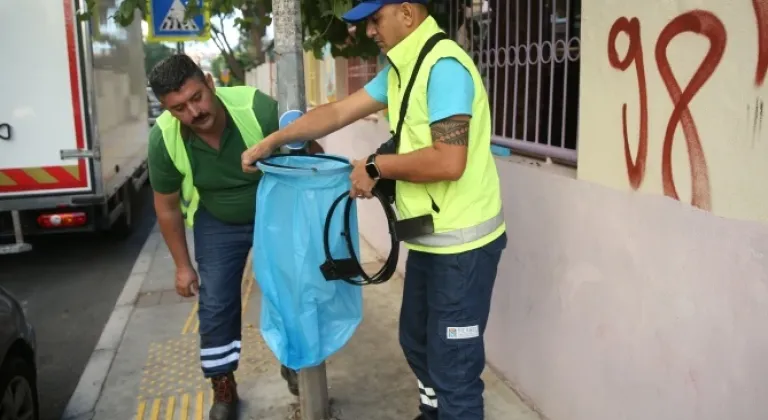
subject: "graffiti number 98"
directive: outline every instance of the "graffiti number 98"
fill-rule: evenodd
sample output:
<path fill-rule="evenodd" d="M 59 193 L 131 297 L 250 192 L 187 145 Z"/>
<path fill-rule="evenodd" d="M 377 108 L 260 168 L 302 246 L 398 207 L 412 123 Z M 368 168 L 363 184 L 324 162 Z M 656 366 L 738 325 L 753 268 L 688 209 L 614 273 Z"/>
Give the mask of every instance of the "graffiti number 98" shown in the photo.
<path fill-rule="evenodd" d="M 662 181 L 664 194 L 677 200 L 679 199 L 672 172 L 672 148 L 676 126 L 681 125 L 685 137 L 689 161 L 692 187 L 691 205 L 707 210 L 711 209 L 710 186 L 707 165 L 696 125 L 688 106 L 696 94 L 715 71 L 725 51 L 727 37 L 725 28 L 721 21 L 712 13 L 700 10 L 694 10 L 680 15 L 667 24 L 660 34 L 655 47 L 655 59 L 660 76 L 668 91 L 674 106 L 666 127 L 662 155 Z M 633 61 L 636 66 L 640 104 L 640 140 L 635 164 L 633 163 L 629 150 L 627 130 L 626 103 L 622 108 L 625 154 L 629 183 L 636 191 L 642 183 L 647 155 L 648 122 L 647 93 L 639 21 L 636 17 L 631 20 L 621 17 L 612 26 L 608 41 L 608 56 L 611 66 L 622 71 L 626 70 Z M 709 40 L 710 45 L 706 55 L 688 85 L 682 90 L 674 75 L 667 57 L 667 49 L 672 40 L 679 35 L 688 32 L 704 36 Z M 618 36 L 622 32 L 628 35 L 630 44 L 625 59 L 620 60 L 616 51 L 616 43 Z"/>

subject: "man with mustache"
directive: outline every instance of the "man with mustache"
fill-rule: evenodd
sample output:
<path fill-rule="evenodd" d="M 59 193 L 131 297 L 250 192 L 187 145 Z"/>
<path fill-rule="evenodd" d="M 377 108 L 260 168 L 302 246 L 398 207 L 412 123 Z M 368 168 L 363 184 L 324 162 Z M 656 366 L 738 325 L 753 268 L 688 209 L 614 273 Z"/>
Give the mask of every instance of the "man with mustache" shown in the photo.
<path fill-rule="evenodd" d="M 149 135 L 149 171 L 158 223 L 176 266 L 175 286 L 178 294 L 184 297 L 199 295 L 200 354 L 203 375 L 211 379 L 215 397 L 210 413 L 210 420 L 234 419 L 237 415 L 238 396 L 234 373 L 238 366 L 241 348 L 241 279 L 249 251 L 252 245 L 256 192 L 262 173 L 243 173 L 240 165 L 242 152 L 278 129 L 278 106 L 274 99 L 252 87 L 216 87 L 210 74 L 206 75 L 188 55 L 178 54 L 165 59 L 152 70 L 149 76 L 150 87 L 166 110 L 158 118 Z M 201 281 L 191 261 L 186 240 L 185 227 L 193 228 L 195 256 Z M 283 366 L 281 372 L 293 394 L 298 395 L 297 373 Z M 310 153 L 319 151 L 317 143 L 311 143 Z"/>
<path fill-rule="evenodd" d="M 379 179 L 396 180 L 395 200 L 400 219 L 431 219 L 435 231 L 403 240 L 409 250 L 400 318 L 400 342 L 407 360 L 418 380 L 419 393 L 413 398 L 420 402 L 421 420 L 480 420 L 484 418 L 483 383 L 481 376 L 485 363 L 483 336 L 489 314 L 492 291 L 500 258 L 507 241 L 498 175 L 491 149 L 491 112 L 484 84 L 475 63 L 459 45 L 447 39 L 426 7 L 427 0 L 363 0 L 343 17 L 349 23 L 366 22 L 366 34 L 375 41 L 387 56 L 390 64 L 364 88 L 339 101 L 315 108 L 283 130 L 275 132 L 243 154 L 243 170 L 249 174 L 254 170 L 253 163 L 281 145 L 303 138 L 320 138 L 371 114 L 389 107 L 391 131 L 400 139 L 396 153 L 373 155 L 353 163 L 351 196 L 368 198 Z M 435 45 L 425 56 L 418 71 L 414 70 L 425 45 Z M 398 121 L 405 104 L 407 111 L 400 131 Z M 413 83 L 408 103 L 403 99 L 412 79 Z"/>

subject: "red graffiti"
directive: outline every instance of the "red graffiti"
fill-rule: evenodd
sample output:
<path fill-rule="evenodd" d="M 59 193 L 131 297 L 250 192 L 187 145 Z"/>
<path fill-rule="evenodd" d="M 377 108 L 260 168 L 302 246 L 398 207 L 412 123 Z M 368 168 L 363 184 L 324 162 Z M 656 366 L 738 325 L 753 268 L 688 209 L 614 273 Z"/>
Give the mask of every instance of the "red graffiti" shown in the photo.
<path fill-rule="evenodd" d="M 767 72 L 768 72 L 768 0 L 752 0 L 752 3 L 755 14 L 758 34 L 758 47 L 757 64 L 755 76 L 755 82 L 756 86 L 762 86 Z"/>
<path fill-rule="evenodd" d="M 662 179 L 664 194 L 679 200 L 673 177 L 671 157 L 675 128 L 679 123 L 682 127 L 688 151 L 692 188 L 691 205 L 707 210 L 711 210 L 711 201 L 710 186 L 707 165 L 696 125 L 688 106 L 696 94 L 714 72 L 724 54 L 726 43 L 726 31 L 722 22 L 713 14 L 707 11 L 695 10 L 679 16 L 669 23 L 663 30 L 656 45 L 655 54 L 658 69 L 675 106 L 667 126 L 662 155 Z M 704 36 L 710 40 L 710 49 L 683 93 L 670 67 L 666 54 L 669 43 L 677 36 L 690 31 Z"/>
<path fill-rule="evenodd" d="M 656 44 L 655 57 L 659 72 L 672 100 L 674 107 L 667 124 L 662 151 L 662 183 L 664 194 L 675 199 L 679 200 L 672 169 L 672 149 L 676 127 L 681 126 L 686 142 L 692 184 L 691 205 L 707 210 L 711 210 L 711 196 L 708 169 L 696 124 L 688 106 L 698 92 L 712 75 L 723 57 L 727 41 L 727 34 L 723 23 L 711 12 L 695 10 L 683 14 L 671 21 L 662 31 Z M 634 163 L 629 150 L 627 129 L 626 102 L 622 109 L 625 156 L 629 181 L 633 189 L 638 189 L 644 178 L 648 144 L 648 113 L 647 94 L 639 20 L 635 17 L 630 20 L 623 16 L 615 22 L 610 31 L 608 39 L 608 58 L 612 67 L 624 71 L 635 62 L 640 100 L 640 119 L 638 152 Z M 682 90 L 672 70 L 667 57 L 667 48 L 674 38 L 688 32 L 704 36 L 710 41 L 709 50 L 688 85 Z M 625 33 L 629 38 L 629 45 L 625 59 L 620 59 L 616 50 L 616 41 L 620 33 Z"/>
<path fill-rule="evenodd" d="M 624 151 L 630 185 L 633 189 L 637 190 L 643 182 L 646 165 L 648 145 L 648 113 L 646 79 L 641 38 L 640 23 L 636 17 L 629 20 L 624 17 L 620 17 L 611 28 L 608 40 L 608 56 L 611 66 L 622 71 L 627 70 L 634 62 L 639 92 L 639 109 L 640 117 L 639 136 L 636 160 L 633 160 L 629 144 L 627 128 L 627 102 L 622 105 L 622 121 L 624 141 Z M 616 42 L 620 33 L 626 34 L 629 39 L 629 46 L 623 59 L 619 58 L 616 48 Z"/>

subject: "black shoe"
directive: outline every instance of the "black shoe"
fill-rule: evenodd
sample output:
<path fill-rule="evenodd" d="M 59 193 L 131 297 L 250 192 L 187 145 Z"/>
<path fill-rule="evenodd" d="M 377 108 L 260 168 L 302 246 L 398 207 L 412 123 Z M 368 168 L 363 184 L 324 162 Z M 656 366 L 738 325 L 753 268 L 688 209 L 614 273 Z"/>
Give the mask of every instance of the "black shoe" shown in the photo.
<path fill-rule="evenodd" d="M 237 391 L 237 385 L 234 378 L 234 374 L 229 374 L 216 377 L 211 380 L 214 393 L 214 400 L 209 413 L 209 420 L 236 420 L 238 415 L 238 407 L 239 399 Z"/>
<path fill-rule="evenodd" d="M 286 381 L 288 386 L 289 392 L 295 396 L 299 396 L 298 375 L 297 371 L 291 369 L 285 366 L 281 366 L 281 374 L 282 378 Z"/>

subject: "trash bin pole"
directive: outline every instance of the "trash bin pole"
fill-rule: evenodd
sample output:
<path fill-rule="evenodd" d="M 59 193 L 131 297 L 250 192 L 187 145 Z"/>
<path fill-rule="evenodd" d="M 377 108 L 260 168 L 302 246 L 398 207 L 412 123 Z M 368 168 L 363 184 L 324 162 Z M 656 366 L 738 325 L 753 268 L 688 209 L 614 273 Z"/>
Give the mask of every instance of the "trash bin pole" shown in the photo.
<path fill-rule="evenodd" d="M 326 369 L 324 361 L 321 365 L 300 370 L 299 373 L 300 411 L 302 420 L 326 420 L 330 418 L 330 412 L 328 392 L 327 388 Z"/>
<path fill-rule="evenodd" d="M 306 101 L 304 71 L 303 52 L 301 34 L 301 15 L 300 0 L 273 0 L 274 48 L 276 53 L 277 87 L 279 114 L 282 115 L 291 110 L 306 111 Z M 326 420 L 330 418 L 330 411 L 328 394 L 325 362 L 315 367 L 307 368 L 299 370 L 299 383 L 301 420 Z"/>

